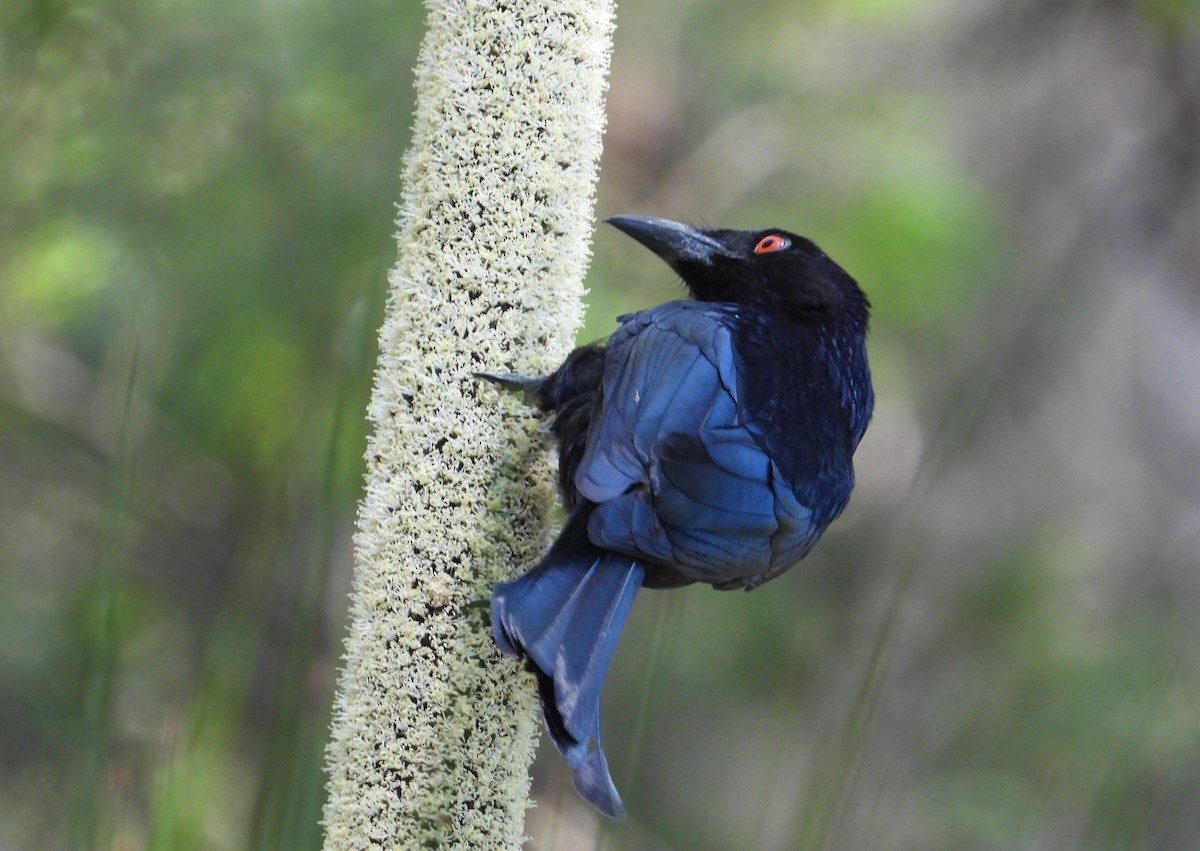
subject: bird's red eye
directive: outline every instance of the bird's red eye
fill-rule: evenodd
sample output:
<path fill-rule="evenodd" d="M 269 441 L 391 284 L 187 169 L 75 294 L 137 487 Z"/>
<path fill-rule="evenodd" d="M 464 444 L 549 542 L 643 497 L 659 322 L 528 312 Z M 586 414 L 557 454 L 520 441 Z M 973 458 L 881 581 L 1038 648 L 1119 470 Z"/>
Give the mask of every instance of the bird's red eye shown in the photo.
<path fill-rule="evenodd" d="M 789 239 L 781 235 L 773 234 L 764 237 L 758 242 L 754 249 L 755 254 L 769 253 L 782 250 L 790 247 L 791 243 Z"/>

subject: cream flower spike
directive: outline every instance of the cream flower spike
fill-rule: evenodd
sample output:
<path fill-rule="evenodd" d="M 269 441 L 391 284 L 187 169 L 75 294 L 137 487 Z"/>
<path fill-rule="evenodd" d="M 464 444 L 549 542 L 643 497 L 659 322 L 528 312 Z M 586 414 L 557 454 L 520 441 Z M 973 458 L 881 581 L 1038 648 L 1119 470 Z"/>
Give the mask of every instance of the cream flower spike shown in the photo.
<path fill-rule="evenodd" d="M 472 376 L 484 368 L 540 375 L 566 356 L 582 318 L 582 283 L 589 255 L 613 15 L 611 0 L 507 0 L 502 3 L 429 0 L 427 32 L 418 62 L 416 114 L 399 219 L 399 259 L 393 271 L 372 398 L 365 495 L 359 508 L 351 614 L 327 757 L 329 774 L 324 848 L 520 848 L 529 793 L 529 770 L 539 732 L 533 679 L 496 650 L 488 628 L 486 601 L 493 586 L 535 560 L 547 541 L 554 486 L 534 417 L 515 399 L 498 400 L 497 390 Z"/>

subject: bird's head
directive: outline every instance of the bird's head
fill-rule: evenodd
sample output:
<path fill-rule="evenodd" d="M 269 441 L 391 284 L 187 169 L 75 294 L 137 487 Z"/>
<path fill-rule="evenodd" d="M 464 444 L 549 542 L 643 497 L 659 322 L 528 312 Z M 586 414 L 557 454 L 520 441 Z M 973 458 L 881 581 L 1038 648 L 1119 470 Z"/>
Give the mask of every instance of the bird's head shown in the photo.
<path fill-rule="evenodd" d="M 706 230 L 660 218 L 625 215 L 611 217 L 605 220 L 644 245 L 669 264 L 682 279 L 692 296 L 698 300 L 747 304 L 794 322 L 829 315 L 860 320 L 865 325 L 870 305 L 854 279 L 809 239 L 783 230 L 744 231 L 723 229 Z"/>

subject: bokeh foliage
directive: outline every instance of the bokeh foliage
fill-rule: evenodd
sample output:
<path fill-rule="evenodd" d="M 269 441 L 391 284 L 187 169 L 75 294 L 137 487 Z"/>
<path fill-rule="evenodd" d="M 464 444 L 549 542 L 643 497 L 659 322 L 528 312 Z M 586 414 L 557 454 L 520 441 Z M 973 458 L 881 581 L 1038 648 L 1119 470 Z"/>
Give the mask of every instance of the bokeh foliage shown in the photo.
<path fill-rule="evenodd" d="M 779 225 L 811 235 L 860 280 L 876 305 L 871 353 L 881 405 L 860 455 L 857 497 L 804 568 L 749 596 L 694 590 L 644 595 L 631 620 L 606 693 L 606 739 L 632 817 L 600 835 L 606 848 L 1190 848 L 1200 844 L 1200 632 L 1198 419 L 1200 296 L 1196 236 L 1200 231 L 1200 25 L 1191 3 L 999 2 L 672 0 L 620 9 L 600 213 L 642 212 L 722 225 Z M 424 14 L 415 3 L 9 2 L 0 6 L 0 844 L 5 847 L 310 848 L 319 845 L 320 763 L 348 584 L 349 532 L 360 487 L 363 422 L 411 109 L 411 72 Z M 586 339 L 603 337 L 616 314 L 678 295 L 665 268 L 615 233 L 598 233 Z M 593 848 L 599 826 L 570 793 L 561 765 L 541 762 L 530 823 L 535 848 Z"/>

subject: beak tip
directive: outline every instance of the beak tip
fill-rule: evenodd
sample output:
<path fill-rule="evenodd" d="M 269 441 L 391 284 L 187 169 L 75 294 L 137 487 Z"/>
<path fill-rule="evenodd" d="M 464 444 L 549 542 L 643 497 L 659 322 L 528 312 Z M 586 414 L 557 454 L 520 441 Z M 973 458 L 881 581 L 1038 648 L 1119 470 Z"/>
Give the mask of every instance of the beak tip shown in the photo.
<path fill-rule="evenodd" d="M 714 257 L 727 251 L 725 246 L 708 234 L 688 225 L 656 217 L 624 214 L 604 218 L 604 222 L 613 226 L 630 236 L 672 265 L 677 261 L 711 263 Z"/>
<path fill-rule="evenodd" d="M 620 214 L 604 217 L 603 222 L 623 230 L 627 227 L 637 226 L 635 224 L 647 221 L 648 217 L 625 214 Z"/>

